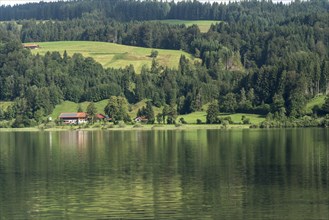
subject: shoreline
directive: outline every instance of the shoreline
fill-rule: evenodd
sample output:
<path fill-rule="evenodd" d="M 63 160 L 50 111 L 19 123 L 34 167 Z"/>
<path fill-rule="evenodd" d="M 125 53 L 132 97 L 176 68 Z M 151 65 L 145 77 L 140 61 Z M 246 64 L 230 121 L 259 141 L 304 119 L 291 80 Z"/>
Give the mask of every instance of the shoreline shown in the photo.
<path fill-rule="evenodd" d="M 229 125 L 225 127 L 219 124 L 214 124 L 188 125 L 190 124 L 177 126 L 173 125 L 161 125 L 155 124 L 157 125 L 143 125 L 141 126 L 127 125 L 124 127 L 104 128 L 100 127 L 82 128 L 76 127 L 70 127 L 60 126 L 52 128 L 26 127 L 28 128 L 0 128 L 0 132 L 31 132 L 54 131 L 100 131 L 98 130 L 107 131 L 140 131 L 163 130 L 208 130 L 212 129 L 217 130 L 242 129 L 251 129 L 249 125 Z"/>

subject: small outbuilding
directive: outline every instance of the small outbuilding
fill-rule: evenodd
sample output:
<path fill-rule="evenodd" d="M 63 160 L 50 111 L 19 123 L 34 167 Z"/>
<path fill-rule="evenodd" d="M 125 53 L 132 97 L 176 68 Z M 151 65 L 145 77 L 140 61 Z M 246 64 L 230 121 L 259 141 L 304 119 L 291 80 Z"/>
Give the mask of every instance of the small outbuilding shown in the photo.
<path fill-rule="evenodd" d="M 137 117 L 133 120 L 136 122 L 147 123 L 148 121 L 148 119 L 144 116 L 141 116 Z"/>

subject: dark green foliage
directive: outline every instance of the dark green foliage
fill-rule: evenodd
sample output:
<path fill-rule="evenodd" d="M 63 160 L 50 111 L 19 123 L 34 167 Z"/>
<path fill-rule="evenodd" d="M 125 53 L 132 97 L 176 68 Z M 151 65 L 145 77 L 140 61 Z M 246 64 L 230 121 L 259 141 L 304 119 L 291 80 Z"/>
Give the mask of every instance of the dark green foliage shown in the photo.
<path fill-rule="evenodd" d="M 179 119 L 179 122 L 183 124 L 187 124 L 187 123 L 183 117 Z"/>
<path fill-rule="evenodd" d="M 198 119 L 196 120 L 197 124 L 202 124 L 202 120 L 200 119 Z"/>
<path fill-rule="evenodd" d="M 97 113 L 97 109 L 94 103 L 92 101 L 87 107 L 86 111 L 88 115 L 89 120 L 91 123 L 92 124 L 93 124 Z"/>
<path fill-rule="evenodd" d="M 222 97 L 221 99 L 220 110 L 224 112 L 230 113 L 234 113 L 236 110 L 238 106 L 236 99 L 235 94 L 231 93 L 228 93 L 228 94 Z"/>
<path fill-rule="evenodd" d="M 158 124 L 161 124 L 163 121 L 163 117 L 161 113 L 158 113 L 156 117 Z"/>
<path fill-rule="evenodd" d="M 211 103 L 210 103 L 207 110 L 206 122 L 207 124 L 211 124 L 218 123 L 219 109 L 218 103 L 219 102 L 215 101 Z"/>
<path fill-rule="evenodd" d="M 150 56 L 152 58 L 157 58 L 158 55 L 158 51 L 156 50 L 152 50 Z"/>
<path fill-rule="evenodd" d="M 138 117 L 145 117 L 147 119 L 147 123 L 150 124 L 154 124 L 155 120 L 154 112 L 153 109 L 151 101 L 147 101 L 146 103 L 146 107 L 143 106 L 142 109 L 138 109 L 137 116 Z M 157 115 L 157 120 L 159 124 L 162 120 L 162 115 L 160 114 L 161 115 Z"/>
<path fill-rule="evenodd" d="M 325 101 L 325 102 L 322 106 L 322 110 L 326 113 L 328 114 L 329 112 L 329 96 L 326 96 Z"/>
<path fill-rule="evenodd" d="M 127 104 L 127 100 L 123 97 L 121 97 L 111 96 L 107 105 L 104 110 L 105 113 L 111 118 L 114 123 L 119 123 L 119 121 L 122 121 L 127 122 L 131 121 L 128 114 L 127 113 L 127 108 L 126 110 Z"/>

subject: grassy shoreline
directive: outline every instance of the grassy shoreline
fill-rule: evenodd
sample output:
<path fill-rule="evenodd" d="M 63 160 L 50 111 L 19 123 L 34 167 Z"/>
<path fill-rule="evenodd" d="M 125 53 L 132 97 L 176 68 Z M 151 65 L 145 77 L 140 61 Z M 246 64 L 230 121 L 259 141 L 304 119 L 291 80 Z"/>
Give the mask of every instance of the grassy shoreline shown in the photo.
<path fill-rule="evenodd" d="M 245 125 L 241 124 L 237 125 L 229 125 L 225 127 L 219 124 L 199 124 L 201 125 L 193 124 L 189 124 L 177 126 L 173 125 L 162 125 L 157 124 L 153 125 L 140 125 L 142 126 L 127 125 L 124 127 L 120 127 L 118 126 L 111 128 L 94 127 L 88 128 L 80 128 L 77 126 L 69 127 L 71 126 L 59 126 L 52 128 L 46 128 L 46 129 L 39 127 L 17 128 L 0 128 L 0 132 L 31 132 L 52 131 L 96 131 L 100 130 L 105 131 L 137 131 L 160 130 L 196 130 L 225 129 L 249 129 L 251 125 Z"/>

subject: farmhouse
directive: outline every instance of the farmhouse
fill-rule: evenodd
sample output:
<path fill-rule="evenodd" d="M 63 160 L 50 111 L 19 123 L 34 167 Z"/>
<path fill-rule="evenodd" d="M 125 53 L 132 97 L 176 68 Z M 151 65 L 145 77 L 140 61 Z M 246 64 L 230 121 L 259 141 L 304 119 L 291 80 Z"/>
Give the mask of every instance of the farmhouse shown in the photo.
<path fill-rule="evenodd" d="M 87 123 L 87 114 L 84 112 L 79 112 L 75 113 L 61 113 L 59 117 L 59 119 L 65 123 L 66 124 L 82 124 Z"/>
<path fill-rule="evenodd" d="M 23 44 L 23 47 L 29 49 L 37 49 L 41 47 L 37 44 Z"/>

